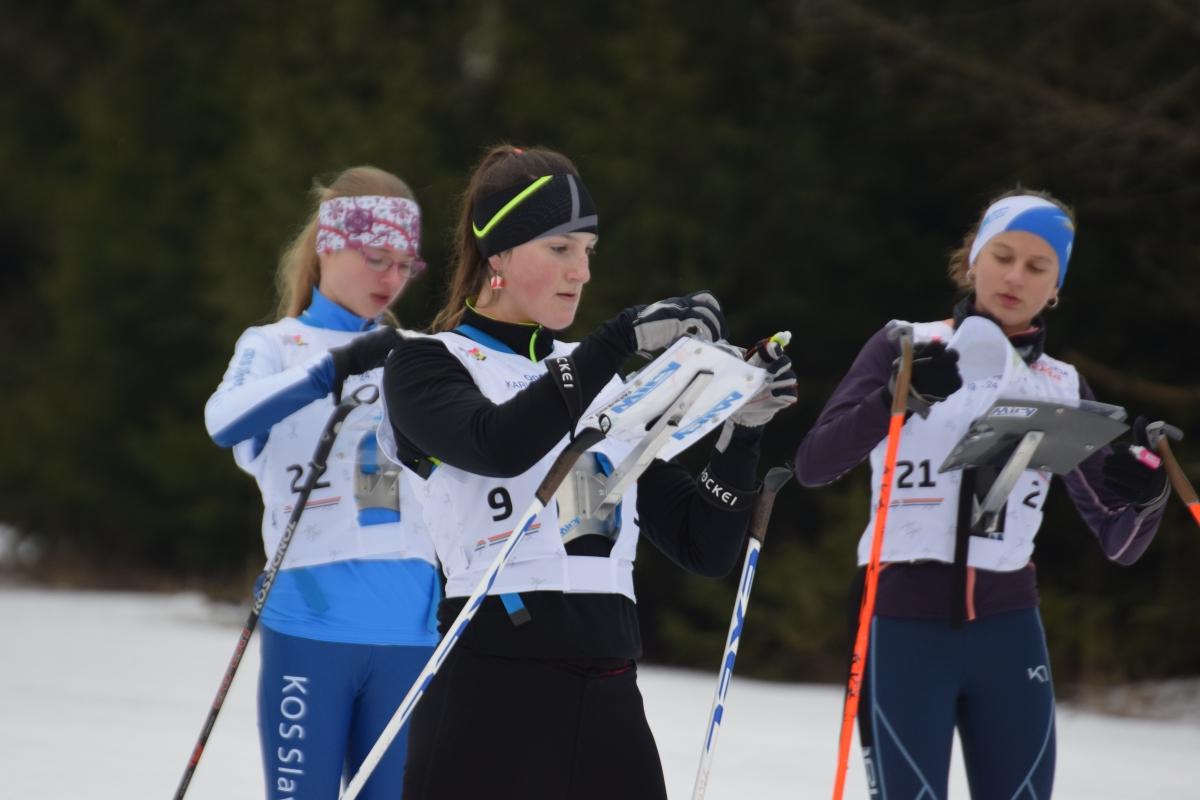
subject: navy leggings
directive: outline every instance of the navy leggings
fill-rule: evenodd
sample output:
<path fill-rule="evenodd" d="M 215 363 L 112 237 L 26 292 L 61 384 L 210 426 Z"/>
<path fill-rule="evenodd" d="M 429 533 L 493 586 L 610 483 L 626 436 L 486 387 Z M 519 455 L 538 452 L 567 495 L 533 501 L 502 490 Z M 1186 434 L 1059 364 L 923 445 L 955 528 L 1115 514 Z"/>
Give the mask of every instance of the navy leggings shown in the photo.
<path fill-rule="evenodd" d="M 971 621 L 957 629 L 942 621 L 876 617 L 873 622 L 859 715 L 863 753 L 872 800 L 942 800 L 946 799 L 953 733 L 958 729 L 972 800 L 1045 800 L 1051 796 L 1055 759 L 1054 696 L 1043 629 L 1037 609 L 1025 609 Z"/>
<path fill-rule="evenodd" d="M 334 643 L 288 636 L 262 626 L 262 663 L 258 695 L 260 736 L 268 800 L 337 800 L 344 775 L 348 780 L 357 770 L 431 654 L 433 647 Z M 358 797 L 365 800 L 398 799 L 401 795 L 408 725 L 404 726 Z"/>

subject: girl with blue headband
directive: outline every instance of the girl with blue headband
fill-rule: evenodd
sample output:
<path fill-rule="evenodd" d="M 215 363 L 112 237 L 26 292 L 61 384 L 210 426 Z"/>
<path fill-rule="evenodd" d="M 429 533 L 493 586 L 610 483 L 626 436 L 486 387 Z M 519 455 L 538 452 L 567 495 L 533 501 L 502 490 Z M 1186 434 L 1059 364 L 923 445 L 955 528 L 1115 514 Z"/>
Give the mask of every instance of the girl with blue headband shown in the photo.
<path fill-rule="evenodd" d="M 1033 469 L 1024 471 L 1002 512 L 998 530 L 982 535 L 971 526 L 971 504 L 985 499 L 984 480 L 970 471 L 937 472 L 972 421 L 971 404 L 998 390 L 996 381 L 974 380 L 981 339 L 959 351 L 946 345 L 968 318 L 982 317 L 998 327 L 972 322 L 1016 369 L 1026 396 L 1069 402 L 1095 399 L 1074 366 L 1045 354 L 1046 311 L 1058 305 L 1076 234 L 1073 214 L 1063 203 L 1044 193 L 1018 189 L 994 200 L 951 258 L 949 275 L 965 293 L 949 319 L 911 324 L 915 345 L 907 417 L 900 440 L 857 720 L 872 797 L 946 799 L 953 736 L 957 729 L 973 799 L 1050 798 L 1055 764 L 1054 694 L 1031 557 L 1051 474 Z M 869 455 L 878 488 L 900 349 L 884 328 L 868 341 L 798 448 L 795 461 L 798 480 L 813 488 L 834 482 Z M 1088 458 L 1064 478 L 1066 490 L 1109 560 L 1125 566 L 1137 560 L 1153 540 L 1169 490 L 1165 475 L 1139 447 L 1117 442 Z M 851 618 L 856 622 L 874 525 L 872 517 L 858 546 L 859 571 L 851 596 Z M 1135 442 L 1144 446 L 1146 421 L 1140 418 L 1133 425 Z"/>

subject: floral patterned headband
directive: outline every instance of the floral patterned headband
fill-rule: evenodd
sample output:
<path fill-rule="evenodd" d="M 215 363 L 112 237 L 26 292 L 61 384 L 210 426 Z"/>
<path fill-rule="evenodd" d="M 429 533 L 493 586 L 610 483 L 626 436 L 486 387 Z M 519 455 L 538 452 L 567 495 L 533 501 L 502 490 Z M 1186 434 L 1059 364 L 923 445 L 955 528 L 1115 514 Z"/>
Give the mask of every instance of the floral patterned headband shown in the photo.
<path fill-rule="evenodd" d="M 324 201 L 319 205 L 316 249 L 320 253 L 329 253 L 348 248 L 359 249 L 366 247 L 387 248 L 410 254 L 419 262 L 420 212 L 418 205 L 410 199 L 390 196 L 355 196 L 336 198 Z"/>

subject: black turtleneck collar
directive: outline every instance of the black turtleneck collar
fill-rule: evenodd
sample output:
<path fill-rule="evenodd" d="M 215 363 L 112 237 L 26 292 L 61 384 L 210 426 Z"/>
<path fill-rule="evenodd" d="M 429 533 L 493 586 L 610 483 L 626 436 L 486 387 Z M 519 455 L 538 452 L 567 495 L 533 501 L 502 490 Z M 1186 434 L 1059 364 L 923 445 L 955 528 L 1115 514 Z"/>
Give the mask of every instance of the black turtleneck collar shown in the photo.
<path fill-rule="evenodd" d="M 552 333 L 536 323 L 510 323 L 498 321 L 485 316 L 468 305 L 465 309 L 460 324 L 470 325 L 502 343 L 517 354 L 538 362 L 548 357 L 553 352 L 554 340 Z"/>
<path fill-rule="evenodd" d="M 1045 322 L 1042 315 L 1038 315 L 1031 321 L 1030 329 L 1020 333 L 1008 336 L 1011 343 L 1026 364 L 1032 364 L 1044 353 L 1045 329 Z M 987 313 L 976 310 L 974 293 L 972 293 L 964 297 L 954 306 L 953 313 L 954 326 L 957 328 L 962 321 L 970 316 L 980 316 L 998 324 L 1000 323 Z"/>

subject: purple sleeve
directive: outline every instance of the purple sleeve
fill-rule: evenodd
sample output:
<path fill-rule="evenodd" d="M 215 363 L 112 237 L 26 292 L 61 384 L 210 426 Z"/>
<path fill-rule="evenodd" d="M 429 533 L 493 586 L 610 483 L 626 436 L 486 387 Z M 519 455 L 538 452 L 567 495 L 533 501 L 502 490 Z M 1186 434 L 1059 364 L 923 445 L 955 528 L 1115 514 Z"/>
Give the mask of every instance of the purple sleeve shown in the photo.
<path fill-rule="evenodd" d="M 886 437 L 890 419 L 890 394 L 887 388 L 893 363 L 899 354 L 899 346 L 887 339 L 885 329 L 881 329 L 865 345 L 825 406 L 815 424 L 798 446 L 795 458 L 795 470 L 798 481 L 803 485 L 813 487 L 826 485 L 838 479 L 862 461 L 878 443 Z"/>
<path fill-rule="evenodd" d="M 1155 536 L 1166 500 L 1167 494 L 1143 508 L 1137 508 L 1105 488 L 1102 470 L 1105 457 L 1113 451 L 1108 445 L 1063 477 L 1067 491 L 1083 519 L 1092 530 L 1107 558 L 1122 565 L 1132 564 L 1139 559 Z M 1091 389 L 1080 377 L 1080 397 L 1085 400 L 1095 400 Z"/>

